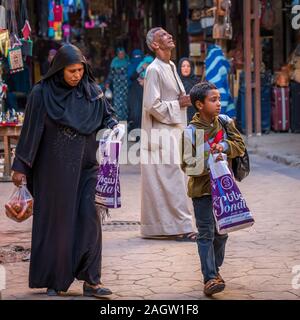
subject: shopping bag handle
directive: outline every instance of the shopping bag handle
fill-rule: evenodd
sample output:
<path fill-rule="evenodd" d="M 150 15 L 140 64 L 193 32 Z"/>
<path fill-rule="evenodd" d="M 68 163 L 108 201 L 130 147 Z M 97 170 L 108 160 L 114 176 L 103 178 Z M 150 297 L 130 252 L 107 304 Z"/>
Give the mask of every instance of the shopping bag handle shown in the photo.
<path fill-rule="evenodd" d="M 125 128 L 124 124 L 117 124 L 112 130 L 108 136 L 106 140 L 107 142 L 114 141 L 121 141 L 125 133 Z"/>

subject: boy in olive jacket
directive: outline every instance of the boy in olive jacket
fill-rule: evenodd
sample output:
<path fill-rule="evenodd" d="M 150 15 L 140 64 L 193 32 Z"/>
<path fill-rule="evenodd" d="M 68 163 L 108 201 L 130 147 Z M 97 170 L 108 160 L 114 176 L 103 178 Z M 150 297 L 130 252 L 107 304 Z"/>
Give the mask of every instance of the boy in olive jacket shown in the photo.
<path fill-rule="evenodd" d="M 186 163 L 183 159 L 182 168 L 189 176 L 188 187 L 188 196 L 192 198 L 197 228 L 199 233 L 197 241 L 198 248 L 201 264 L 201 268 L 204 280 L 204 293 L 209 296 L 224 290 L 225 286 L 225 282 L 219 273 L 219 269 L 223 263 L 225 252 L 225 246 L 228 236 L 227 234 L 223 235 L 218 234 L 216 228 L 213 214 L 209 171 L 207 165 L 208 158 L 210 153 L 226 153 L 230 164 L 230 159 L 243 155 L 245 151 L 245 145 L 243 140 L 232 119 L 225 115 L 219 115 L 221 110 L 220 93 L 214 84 L 207 82 L 201 82 L 193 87 L 190 93 L 191 102 L 198 111 L 194 116 L 187 129 L 192 129 L 187 131 L 195 133 L 196 129 L 202 129 L 204 132 L 204 154 L 204 169 L 194 163 Z M 193 133 L 190 138 L 194 151 L 197 147 L 197 139 L 193 139 Z M 226 124 L 226 131 L 222 125 L 219 118 L 222 118 L 222 122 Z"/>

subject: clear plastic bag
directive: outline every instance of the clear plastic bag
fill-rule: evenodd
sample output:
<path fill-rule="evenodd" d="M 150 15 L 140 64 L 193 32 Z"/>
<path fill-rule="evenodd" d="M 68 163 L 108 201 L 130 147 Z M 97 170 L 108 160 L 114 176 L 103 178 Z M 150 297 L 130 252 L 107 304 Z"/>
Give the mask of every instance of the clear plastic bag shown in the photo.
<path fill-rule="evenodd" d="M 17 222 L 21 222 L 26 220 L 27 219 L 32 215 L 33 211 L 33 198 L 31 194 L 27 188 L 26 183 L 24 180 L 21 185 L 18 187 L 16 187 L 9 199 L 9 200 L 5 205 L 6 213 L 7 217 Z"/>

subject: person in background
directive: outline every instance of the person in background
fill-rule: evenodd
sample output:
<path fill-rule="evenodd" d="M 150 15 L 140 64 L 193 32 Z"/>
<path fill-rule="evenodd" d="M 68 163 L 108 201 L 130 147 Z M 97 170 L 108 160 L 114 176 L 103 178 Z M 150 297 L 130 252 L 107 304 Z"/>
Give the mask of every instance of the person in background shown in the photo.
<path fill-rule="evenodd" d="M 205 61 L 205 80 L 211 82 L 217 87 L 220 92 L 221 98 L 221 114 L 225 114 L 232 118 L 236 118 L 236 109 L 235 104 L 230 91 L 228 76 L 230 72 L 231 67 L 229 62 L 224 54 L 223 50 L 219 45 L 213 44 L 209 44 L 207 48 L 207 55 Z"/>
<path fill-rule="evenodd" d="M 128 69 L 129 61 L 124 48 L 117 48 L 117 56 L 113 59 L 111 63 L 109 75 L 105 84 L 106 89 L 107 88 L 111 87 L 113 95 L 113 106 L 115 110 L 118 120 L 126 121 L 128 117 L 128 109 L 127 105 L 128 93 Z"/>
<path fill-rule="evenodd" d="M 127 72 L 128 76 L 128 80 L 129 90 L 132 83 L 132 79 L 131 78 L 134 73 L 135 73 L 138 66 L 143 59 L 144 55 L 142 51 L 140 49 L 136 49 L 132 51 L 131 56 L 129 63 Z"/>
<path fill-rule="evenodd" d="M 50 49 L 48 55 L 47 60 L 42 63 L 41 65 L 41 69 L 40 67 L 41 74 L 42 76 L 46 75 L 46 74 L 48 71 L 50 67 L 50 65 L 53 59 L 57 52 L 57 50 L 55 49 Z"/>
<path fill-rule="evenodd" d="M 131 77 L 132 84 L 129 91 L 128 105 L 129 113 L 129 130 L 133 130 L 136 129 L 141 128 L 142 111 L 143 93 L 144 80 L 146 72 L 147 67 L 153 62 L 154 58 L 151 56 L 146 56 L 139 64 L 134 72 Z M 135 137 L 129 137 L 136 141 Z"/>
<path fill-rule="evenodd" d="M 188 94 L 194 85 L 200 81 L 200 78 L 197 77 L 194 72 L 194 63 L 188 58 L 184 57 L 179 61 L 178 68 L 178 73 L 181 79 L 186 92 Z M 194 115 L 197 111 L 191 104 L 187 109 L 187 123 L 189 123 L 192 119 Z"/>
<path fill-rule="evenodd" d="M 146 41 L 149 49 L 155 53 L 156 59 L 148 66 L 144 82 L 141 147 L 141 235 L 145 238 L 162 238 L 183 241 L 196 241 L 197 235 L 193 230 L 192 214 L 189 209 L 186 188 L 185 176 L 176 160 L 179 156 L 179 143 L 177 133 L 181 132 L 186 123 L 186 109 L 191 103 L 190 98 L 185 93 L 184 87 L 176 70 L 175 64 L 171 60 L 171 54 L 175 46 L 172 35 L 160 27 L 151 29 L 147 34 Z M 155 139 L 155 133 L 162 134 L 169 140 L 164 144 L 161 139 Z M 168 157 L 167 162 L 163 157 Z"/>

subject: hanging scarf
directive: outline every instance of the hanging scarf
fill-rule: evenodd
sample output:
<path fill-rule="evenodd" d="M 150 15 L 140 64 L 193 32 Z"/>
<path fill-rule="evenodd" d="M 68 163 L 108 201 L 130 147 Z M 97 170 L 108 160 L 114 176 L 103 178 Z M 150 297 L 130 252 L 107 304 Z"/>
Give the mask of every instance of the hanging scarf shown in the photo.
<path fill-rule="evenodd" d="M 52 61 L 49 70 L 41 82 L 43 88 L 42 93 L 45 106 L 49 117 L 58 123 L 72 128 L 76 130 L 80 133 L 86 135 L 90 134 L 98 129 L 101 125 L 103 113 L 101 99 L 103 94 L 97 85 L 86 60 L 79 49 L 72 45 L 65 45 L 60 48 Z M 66 66 L 81 63 L 84 65 L 84 74 L 79 84 L 75 87 L 70 86 L 64 81 L 63 71 Z"/>
<path fill-rule="evenodd" d="M 204 142 L 208 143 L 210 146 L 214 143 L 219 143 L 223 138 L 223 129 L 221 125 L 218 120 L 218 116 L 217 118 L 216 116 L 213 122 L 209 122 L 206 120 L 202 118 L 200 113 L 196 113 L 193 118 L 191 122 L 191 124 L 195 126 L 196 128 L 203 129 L 204 131 Z"/>

